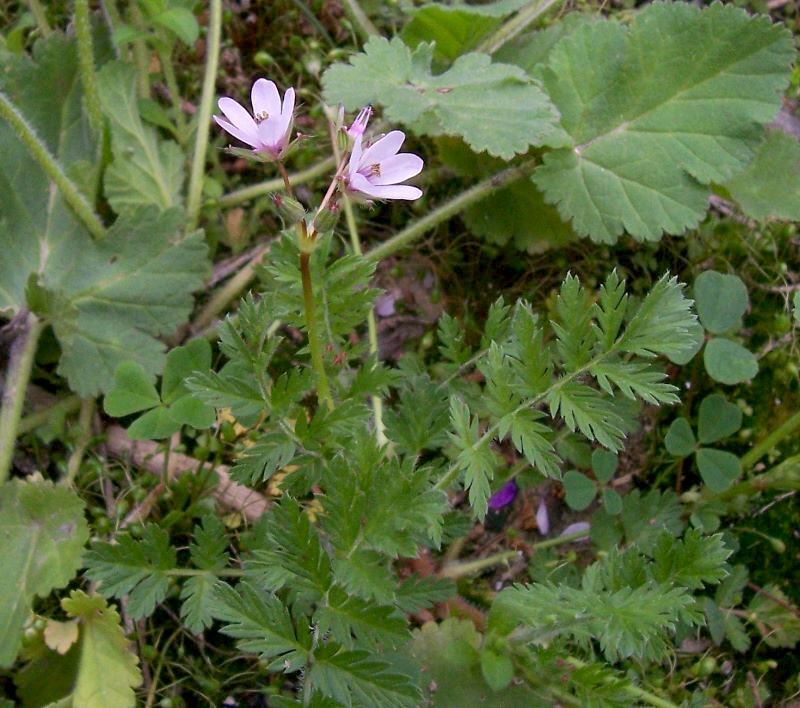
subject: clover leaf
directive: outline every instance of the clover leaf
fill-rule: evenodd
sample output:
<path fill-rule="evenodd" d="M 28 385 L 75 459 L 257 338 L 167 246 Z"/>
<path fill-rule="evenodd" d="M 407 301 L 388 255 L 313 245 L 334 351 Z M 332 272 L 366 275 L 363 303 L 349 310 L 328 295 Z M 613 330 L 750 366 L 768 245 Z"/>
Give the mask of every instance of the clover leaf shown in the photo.
<path fill-rule="evenodd" d="M 114 386 L 105 397 L 104 408 L 109 415 L 120 417 L 147 411 L 130 425 L 127 431 L 130 437 L 137 440 L 166 438 L 179 430 L 183 424 L 198 429 L 209 428 L 215 422 L 215 409 L 194 397 L 184 384 L 185 379 L 194 372 L 208 370 L 211 365 L 211 350 L 207 340 L 199 339 L 172 350 L 168 355 L 159 393 L 145 369 L 137 362 L 131 361 L 124 362 L 117 367 Z"/>

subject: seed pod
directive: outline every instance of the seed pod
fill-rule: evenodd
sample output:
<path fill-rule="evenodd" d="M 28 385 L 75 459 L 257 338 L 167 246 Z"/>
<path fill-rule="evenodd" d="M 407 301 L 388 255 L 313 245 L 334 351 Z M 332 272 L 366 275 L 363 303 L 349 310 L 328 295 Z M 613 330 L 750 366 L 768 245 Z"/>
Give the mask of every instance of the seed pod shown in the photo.
<path fill-rule="evenodd" d="M 273 203 L 281 217 L 283 218 L 287 226 L 294 225 L 306 217 L 306 211 L 300 202 L 293 198 L 285 195 L 275 194 L 272 198 Z"/>

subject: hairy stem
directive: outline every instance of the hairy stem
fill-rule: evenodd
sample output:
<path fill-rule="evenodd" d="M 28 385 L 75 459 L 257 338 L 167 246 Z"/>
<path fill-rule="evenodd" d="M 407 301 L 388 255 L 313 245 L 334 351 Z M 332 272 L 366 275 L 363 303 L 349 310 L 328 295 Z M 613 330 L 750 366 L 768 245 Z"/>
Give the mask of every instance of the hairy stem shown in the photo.
<path fill-rule="evenodd" d="M 186 137 L 186 121 L 182 106 L 182 101 L 174 69 L 174 65 L 171 51 L 161 48 L 158 52 L 159 60 L 174 111 L 176 115 L 176 123 L 178 134 L 178 138 L 183 144 Z"/>
<path fill-rule="evenodd" d="M 530 175 L 537 163 L 534 159 L 520 165 L 507 168 L 471 187 L 409 226 L 385 242 L 369 251 L 366 255 L 367 259 L 380 260 L 401 250 L 410 245 L 428 231 L 448 220 L 468 207 L 520 178 Z"/>
<path fill-rule="evenodd" d="M 757 444 L 741 458 L 741 462 L 743 470 L 749 470 L 765 455 L 785 439 L 794 433 L 800 426 L 800 412 L 796 412 L 777 428 L 773 431 Z"/>
<path fill-rule="evenodd" d="M 137 89 L 139 97 L 147 100 L 150 96 L 149 69 L 149 56 L 145 40 L 140 37 L 133 41 L 133 56 L 137 71 Z M 144 20 L 137 2 L 130 3 L 129 10 L 131 23 L 139 30 L 145 31 Z"/>
<path fill-rule="evenodd" d="M 105 235 L 105 230 L 99 218 L 73 182 L 69 179 L 56 159 L 36 134 L 34 130 L 7 96 L 0 90 L 0 116 L 8 123 L 39 165 L 56 185 L 64 199 L 83 223 L 92 236 L 97 239 L 102 239 Z"/>
<path fill-rule="evenodd" d="M 623 691 L 643 702 L 658 708 L 678 708 L 675 704 L 633 684 L 627 684 L 622 687 Z M 566 657 L 565 661 L 576 668 L 583 668 L 587 666 L 585 662 L 573 657 Z"/>
<path fill-rule="evenodd" d="M 79 67 L 86 108 L 92 131 L 100 146 L 102 144 L 103 124 L 94 60 L 94 55 L 90 21 L 90 16 L 88 0 L 75 0 L 74 17 L 78 48 Z"/>
<path fill-rule="evenodd" d="M 61 399 L 52 405 L 43 408 L 21 419 L 18 426 L 17 435 L 25 434 L 62 416 L 66 416 L 80 409 L 82 400 L 78 395 L 71 395 Z"/>
<path fill-rule="evenodd" d="M 13 458 L 13 453 L 27 388 L 33 365 L 38 342 L 45 325 L 32 313 L 28 313 L 22 317 L 20 329 L 10 349 L 0 412 L 0 486 L 8 479 Z"/>
<path fill-rule="evenodd" d="M 211 120 L 212 104 L 214 97 L 219 54 L 222 23 L 222 0 L 210 0 L 210 14 L 206 45 L 206 59 L 200 104 L 197 114 L 195 141 L 187 200 L 187 230 L 190 231 L 197 227 L 201 203 L 202 183 L 208 144 L 209 124 Z"/>
<path fill-rule="evenodd" d="M 75 447 L 68 460 L 67 465 L 67 470 L 64 482 L 68 485 L 72 486 L 79 471 L 85 454 L 92 436 L 92 420 L 96 406 L 96 401 L 90 398 L 82 400 L 78 422 L 78 435 L 76 440 Z"/>
<path fill-rule="evenodd" d="M 283 179 L 279 177 L 233 191 L 215 201 L 214 205 L 224 208 L 228 208 L 267 194 L 286 189 Z M 308 182 L 324 174 L 337 164 L 335 158 L 331 156 L 289 177 L 290 184 L 295 187 Z"/>
<path fill-rule="evenodd" d="M 378 30 L 363 10 L 357 0 L 343 0 L 343 6 L 348 17 L 354 25 L 357 32 L 361 39 L 365 40 L 372 36 L 379 36 L 380 34 Z"/>
<path fill-rule="evenodd" d="M 475 50 L 492 54 L 516 37 L 552 7 L 561 4 L 562 0 L 534 0 L 505 22 L 492 34 L 481 42 Z"/>
<path fill-rule="evenodd" d="M 324 365 L 319 332 L 317 326 L 312 279 L 310 268 L 310 253 L 300 252 L 300 263 L 303 292 L 305 319 L 313 369 L 315 373 L 317 394 L 319 404 L 325 404 L 329 410 L 333 410 L 334 406 Z"/>
<path fill-rule="evenodd" d="M 45 10 L 39 0 L 27 0 L 27 3 L 36 23 L 38 29 L 42 36 L 46 38 L 51 34 L 52 30 L 47 19 Z"/>

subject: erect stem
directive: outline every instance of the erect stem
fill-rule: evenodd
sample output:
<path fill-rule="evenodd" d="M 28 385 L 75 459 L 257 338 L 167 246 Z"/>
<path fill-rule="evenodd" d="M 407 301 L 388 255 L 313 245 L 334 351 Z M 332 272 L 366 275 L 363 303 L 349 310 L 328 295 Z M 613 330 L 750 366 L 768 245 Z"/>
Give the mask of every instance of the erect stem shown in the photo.
<path fill-rule="evenodd" d="M 103 124 L 94 61 L 94 55 L 91 31 L 88 0 L 75 0 L 74 18 L 77 40 L 80 75 L 90 126 L 99 146 L 102 145 L 102 138 Z"/>
<path fill-rule="evenodd" d="M 798 428 L 800 428 L 800 410 L 790 417 L 757 444 L 741 458 L 742 469 L 747 470 L 752 468 L 759 459 L 765 455 L 791 434 Z"/>
<path fill-rule="evenodd" d="M 269 193 L 284 190 L 285 186 L 284 180 L 279 177 L 233 191 L 221 197 L 213 203 L 223 208 L 231 207 Z M 296 187 L 324 174 L 337 164 L 335 158 L 331 156 L 289 177 L 290 184 Z"/>
<path fill-rule="evenodd" d="M 379 32 L 356 0 L 344 0 L 343 4 L 345 12 L 354 25 L 362 40 L 366 40 L 371 36 L 380 36 Z"/>
<path fill-rule="evenodd" d="M 398 233 L 387 241 L 367 252 L 366 258 L 373 260 L 380 260 L 399 251 L 408 246 L 427 232 L 472 205 L 516 180 L 531 174 L 537 165 L 535 159 L 519 165 L 507 168 L 500 172 L 487 178 L 463 192 Z"/>
<path fill-rule="evenodd" d="M 185 140 L 186 134 L 186 122 L 184 113 L 182 107 L 182 102 L 173 64 L 172 55 L 172 51 L 162 47 L 158 51 L 158 57 L 173 107 L 176 114 L 176 122 L 179 138 L 183 144 Z"/>
<path fill-rule="evenodd" d="M 353 250 L 359 256 L 363 255 L 357 223 L 352 202 L 345 191 L 343 195 L 343 203 L 347 225 Z M 371 398 L 377 443 L 381 446 L 385 445 L 389 442 L 385 434 L 385 425 L 383 421 L 383 401 L 379 395 L 373 395 Z M 370 307 L 367 317 L 369 352 L 377 358 L 378 352 L 378 339 L 377 326 L 374 307 Z M 329 120 L 331 145 L 341 170 L 344 164 L 338 145 L 335 124 Z"/>
<path fill-rule="evenodd" d="M 659 708 L 678 708 L 675 704 L 633 684 L 626 684 L 621 687 L 623 691 L 650 705 Z M 565 661 L 576 668 L 583 668 L 587 666 L 585 662 L 573 657 L 566 657 Z"/>
<path fill-rule="evenodd" d="M 0 412 L 0 486 L 8 479 L 13 457 L 13 452 L 27 388 L 39 339 L 45 325 L 32 313 L 27 312 L 22 318 L 20 329 L 10 349 Z"/>
<path fill-rule="evenodd" d="M 476 47 L 476 51 L 492 54 L 517 36 L 554 5 L 560 4 L 563 0 L 534 0 L 504 23 L 491 35 L 485 39 Z"/>
<path fill-rule="evenodd" d="M 150 98 L 149 66 L 149 57 L 147 48 L 144 40 L 141 36 L 134 40 L 132 45 L 134 61 L 136 65 L 137 83 L 137 90 L 140 99 L 146 99 Z M 145 32 L 144 20 L 137 1 L 129 4 L 129 14 L 131 22 L 138 30 Z"/>
<path fill-rule="evenodd" d="M 282 161 L 278 160 L 276 163 L 279 172 L 283 181 L 284 188 L 286 192 L 290 197 L 294 197 L 293 187 L 291 183 L 290 178 L 287 171 L 285 166 Z"/>
<path fill-rule="evenodd" d="M 318 402 L 326 405 L 329 411 L 335 409 L 329 386 L 323 358 L 315 313 L 315 307 L 312 281 L 310 267 L 310 253 L 300 251 L 300 264 L 303 293 L 305 319 L 313 369 L 315 373 Z"/>
<path fill-rule="evenodd" d="M 197 115 L 194 152 L 193 154 L 187 200 L 187 231 L 193 230 L 197 225 L 201 203 L 202 181 L 208 144 L 208 139 L 218 63 L 222 22 L 222 0 L 210 0 L 210 12 L 206 46 L 206 61 L 199 109 Z"/>
<path fill-rule="evenodd" d="M 27 2 L 38 28 L 43 37 L 46 38 L 51 34 L 52 30 L 47 19 L 45 11 L 39 0 L 27 0 Z"/>
<path fill-rule="evenodd" d="M 0 116 L 7 121 L 18 137 L 28 149 L 31 154 L 50 179 L 55 183 L 64 199 L 74 211 L 94 238 L 101 239 L 105 236 L 105 230 L 100 220 L 84 197 L 75 185 L 67 176 L 56 159 L 36 134 L 34 130 L 12 102 L 4 93 L 0 90 Z"/>
<path fill-rule="evenodd" d="M 67 472 L 64 480 L 66 484 L 72 486 L 79 471 L 86 451 L 92 436 L 92 420 L 96 406 L 96 401 L 91 398 L 83 399 L 81 406 L 78 423 L 78 432 L 75 447 L 67 462 Z"/>

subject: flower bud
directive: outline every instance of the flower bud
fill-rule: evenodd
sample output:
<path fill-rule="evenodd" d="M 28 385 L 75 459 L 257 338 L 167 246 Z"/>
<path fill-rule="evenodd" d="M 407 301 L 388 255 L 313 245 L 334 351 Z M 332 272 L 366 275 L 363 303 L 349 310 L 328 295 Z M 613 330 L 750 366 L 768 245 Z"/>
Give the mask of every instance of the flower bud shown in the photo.
<path fill-rule="evenodd" d="M 276 194 L 272 196 L 273 204 L 287 225 L 293 225 L 305 218 L 306 212 L 302 204 L 295 199 L 286 195 Z"/>
<path fill-rule="evenodd" d="M 367 106 L 361 109 L 352 125 L 348 128 L 347 133 L 351 138 L 355 139 L 356 137 L 363 136 L 366 130 L 367 126 L 372 114 L 372 106 Z"/>
<path fill-rule="evenodd" d="M 338 207 L 335 203 L 329 205 L 324 209 L 318 212 L 313 223 L 313 230 L 318 233 L 326 233 L 332 231 L 336 225 L 339 217 L 339 211 Z"/>

